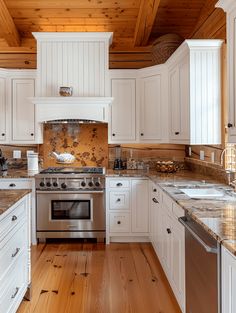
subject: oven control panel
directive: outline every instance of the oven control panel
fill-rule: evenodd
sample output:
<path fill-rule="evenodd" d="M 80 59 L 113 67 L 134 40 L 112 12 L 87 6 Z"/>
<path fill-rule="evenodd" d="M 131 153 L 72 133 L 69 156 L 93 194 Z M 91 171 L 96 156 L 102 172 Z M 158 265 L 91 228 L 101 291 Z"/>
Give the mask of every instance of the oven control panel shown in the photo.
<path fill-rule="evenodd" d="M 52 177 L 52 175 L 45 175 L 45 177 L 37 177 L 36 180 L 36 190 L 89 190 L 95 190 L 104 189 L 105 187 L 105 177 L 103 176 L 93 176 L 77 178 L 69 177 Z"/>

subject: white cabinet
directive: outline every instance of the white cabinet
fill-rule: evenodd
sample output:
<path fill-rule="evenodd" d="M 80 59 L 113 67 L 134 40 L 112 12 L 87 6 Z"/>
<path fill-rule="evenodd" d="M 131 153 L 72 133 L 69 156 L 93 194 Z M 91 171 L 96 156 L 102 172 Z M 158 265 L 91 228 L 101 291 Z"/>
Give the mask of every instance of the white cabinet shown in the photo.
<path fill-rule="evenodd" d="M 166 91 L 165 78 L 164 79 L 165 73 L 164 67 L 160 66 L 156 66 L 154 72 L 151 76 L 147 76 L 140 78 L 140 112 L 139 123 L 140 121 L 139 138 L 140 142 L 161 142 L 167 137 L 164 131 L 165 129 L 165 103 L 166 99 L 165 95 Z"/>
<path fill-rule="evenodd" d="M 170 128 L 170 142 L 174 143 L 193 144 L 221 144 L 221 67 L 220 62 L 221 58 L 221 54 L 220 50 L 222 42 L 221 40 L 186 40 L 174 53 L 169 59 L 166 64 L 168 68 L 168 89 Z"/>
<path fill-rule="evenodd" d="M 148 180 L 143 180 L 137 179 L 131 181 L 132 187 L 131 186 L 132 200 L 131 214 L 132 216 L 132 232 L 135 233 L 148 233 L 149 229 L 149 213 L 147 209 L 148 207 Z"/>
<path fill-rule="evenodd" d="M 115 178 L 106 178 L 106 228 L 107 232 L 106 237 L 107 244 L 111 241 L 116 242 L 149 241 L 149 217 L 148 180 L 140 178 L 123 178 L 119 179 Z"/>
<path fill-rule="evenodd" d="M 110 143 L 115 142 L 131 142 L 135 141 L 136 137 L 136 80 L 131 78 L 125 79 L 111 79 L 111 93 L 114 100 L 112 104 L 111 113 L 110 138 Z"/>
<path fill-rule="evenodd" d="M 7 131 L 6 127 L 7 117 L 6 96 L 6 80 L 4 77 L 0 77 L 0 142 L 3 143 L 6 141 L 7 137 Z"/>
<path fill-rule="evenodd" d="M 18 189 L 31 189 L 32 191 L 30 199 L 30 214 L 31 220 L 30 218 L 31 226 L 31 242 L 34 246 L 35 245 L 37 244 L 36 235 L 36 206 L 35 201 L 36 203 L 35 196 L 35 181 L 34 179 L 26 178 L 4 178 L 0 179 L 0 190 L 3 189 L 11 190 Z"/>
<path fill-rule="evenodd" d="M 151 182 L 149 186 L 150 190 L 149 194 L 150 196 L 150 239 L 157 255 L 160 261 L 182 311 L 185 312 L 185 236 L 184 227 L 179 223 L 178 218 L 184 215 L 184 210 L 180 207 L 156 185 Z"/>
<path fill-rule="evenodd" d="M 15 313 L 17 310 L 23 298 L 26 293 L 31 281 L 30 268 L 30 230 L 29 226 L 30 220 L 29 206 L 30 200 L 30 193 L 18 201 L 10 208 L 2 214 L 0 216 L 0 292 L 0 313 Z"/>
<path fill-rule="evenodd" d="M 228 101 L 228 118 L 227 122 L 228 132 L 228 142 L 232 143 L 236 143 L 236 96 L 235 92 L 236 88 L 236 78 L 235 80 L 236 72 L 236 68 L 235 64 L 236 60 L 236 56 L 235 52 L 236 46 L 236 4 L 235 0 L 221 0 L 215 5 L 218 7 L 223 8 L 227 15 L 226 32 L 227 30 L 227 71 Z"/>
<path fill-rule="evenodd" d="M 236 312 L 236 257 L 231 254 L 228 250 L 223 247 L 222 248 L 222 286 L 221 284 L 222 292 L 222 313 L 232 313 Z"/>
<path fill-rule="evenodd" d="M 12 142 L 34 142 L 35 138 L 35 117 L 34 106 L 28 98 L 34 96 L 35 92 L 35 79 L 12 79 Z"/>

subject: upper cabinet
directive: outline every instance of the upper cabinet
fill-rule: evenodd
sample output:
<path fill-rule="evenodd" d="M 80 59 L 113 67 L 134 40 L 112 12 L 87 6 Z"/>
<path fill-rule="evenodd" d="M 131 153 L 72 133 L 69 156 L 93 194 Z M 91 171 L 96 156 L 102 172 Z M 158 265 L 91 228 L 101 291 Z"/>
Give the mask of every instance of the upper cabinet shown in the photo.
<path fill-rule="evenodd" d="M 28 98 L 35 96 L 35 71 L 31 70 L 0 70 L 0 75 L 0 142 L 7 144 L 33 144 L 42 142 L 42 138 L 41 125 L 36 122 L 35 109 L 35 105 Z"/>
<path fill-rule="evenodd" d="M 235 77 L 236 73 L 236 68 L 235 64 L 236 60 L 236 56 L 235 52 L 236 46 L 236 4 L 235 0 L 221 0 L 215 5 L 218 7 L 223 8 L 227 15 L 227 70 L 228 80 L 227 78 L 228 84 L 228 118 L 227 122 L 228 132 L 228 142 L 232 143 L 236 143 L 236 96 L 235 92 L 236 88 L 236 81 Z"/>
<path fill-rule="evenodd" d="M 114 99 L 111 110 L 111 122 L 109 132 L 111 142 L 131 142 L 135 141 L 136 135 L 136 78 L 126 78 L 121 79 L 115 78 L 111 80 L 111 92 Z"/>
<path fill-rule="evenodd" d="M 186 40 L 175 52 L 167 62 L 168 72 L 168 88 L 170 132 L 170 142 L 174 143 L 191 144 L 220 144 L 221 142 L 221 57 L 220 49 L 222 42 L 221 40 Z"/>
<path fill-rule="evenodd" d="M 166 101 L 166 97 L 165 97 L 167 85 L 166 84 L 166 72 L 164 66 L 156 66 L 143 71 L 140 80 L 140 98 L 140 107 L 139 112 L 140 116 L 139 121 L 140 122 L 139 137 L 140 142 L 160 142 L 165 141 L 168 132 L 167 132 L 165 120 L 167 120 Z"/>
<path fill-rule="evenodd" d="M 6 86 L 5 88 L 6 83 L 6 79 L 4 77 L 0 77 L 0 142 L 2 143 L 6 142 L 7 139 L 6 134 L 7 136 L 6 125 L 7 112 L 6 101 L 6 96 L 5 92 Z"/>
<path fill-rule="evenodd" d="M 25 141 L 30 142 L 35 140 L 35 117 L 34 106 L 28 98 L 34 96 L 35 92 L 35 79 L 12 79 L 12 141 L 16 142 L 21 141 Z"/>

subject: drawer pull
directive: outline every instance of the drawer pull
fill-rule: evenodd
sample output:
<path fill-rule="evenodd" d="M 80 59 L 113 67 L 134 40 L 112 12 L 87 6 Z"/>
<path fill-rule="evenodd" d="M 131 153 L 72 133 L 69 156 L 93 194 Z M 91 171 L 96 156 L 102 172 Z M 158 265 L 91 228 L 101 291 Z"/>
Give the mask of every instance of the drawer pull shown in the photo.
<path fill-rule="evenodd" d="M 152 198 L 153 202 L 155 203 L 159 203 L 159 202 L 156 198 Z"/>
<path fill-rule="evenodd" d="M 116 186 L 119 187 L 123 185 L 122 183 L 117 183 Z"/>
<path fill-rule="evenodd" d="M 179 132 L 175 132 L 175 135 L 179 135 Z"/>
<path fill-rule="evenodd" d="M 121 221 L 117 221 L 117 224 L 120 225 L 121 223 Z"/>
<path fill-rule="evenodd" d="M 172 229 L 168 228 L 166 229 L 168 234 L 171 234 L 171 230 Z"/>
<path fill-rule="evenodd" d="M 11 297 L 13 300 L 16 296 L 19 290 L 19 288 L 17 286 L 15 292 Z"/>
<path fill-rule="evenodd" d="M 122 200 L 119 198 L 118 197 L 117 202 L 120 202 Z"/>
<path fill-rule="evenodd" d="M 16 184 L 15 183 L 11 183 L 10 185 L 9 183 L 9 187 L 16 187 Z"/>
<path fill-rule="evenodd" d="M 13 258 L 19 253 L 20 249 L 21 248 L 16 248 L 16 251 L 12 254 L 12 258 Z"/>
<path fill-rule="evenodd" d="M 17 216 L 15 215 L 12 216 L 12 221 L 16 221 L 17 220 Z"/>

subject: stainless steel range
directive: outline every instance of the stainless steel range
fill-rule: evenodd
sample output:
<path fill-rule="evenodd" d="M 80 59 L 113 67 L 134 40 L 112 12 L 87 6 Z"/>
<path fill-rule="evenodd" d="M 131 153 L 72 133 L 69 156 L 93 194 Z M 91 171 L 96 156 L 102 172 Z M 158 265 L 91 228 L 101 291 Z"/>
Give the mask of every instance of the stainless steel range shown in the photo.
<path fill-rule="evenodd" d="M 37 221 L 37 238 L 40 240 L 48 238 L 96 238 L 103 241 L 105 237 L 105 169 L 101 167 L 51 167 L 44 170 L 35 176 L 36 180 L 36 199 Z"/>

